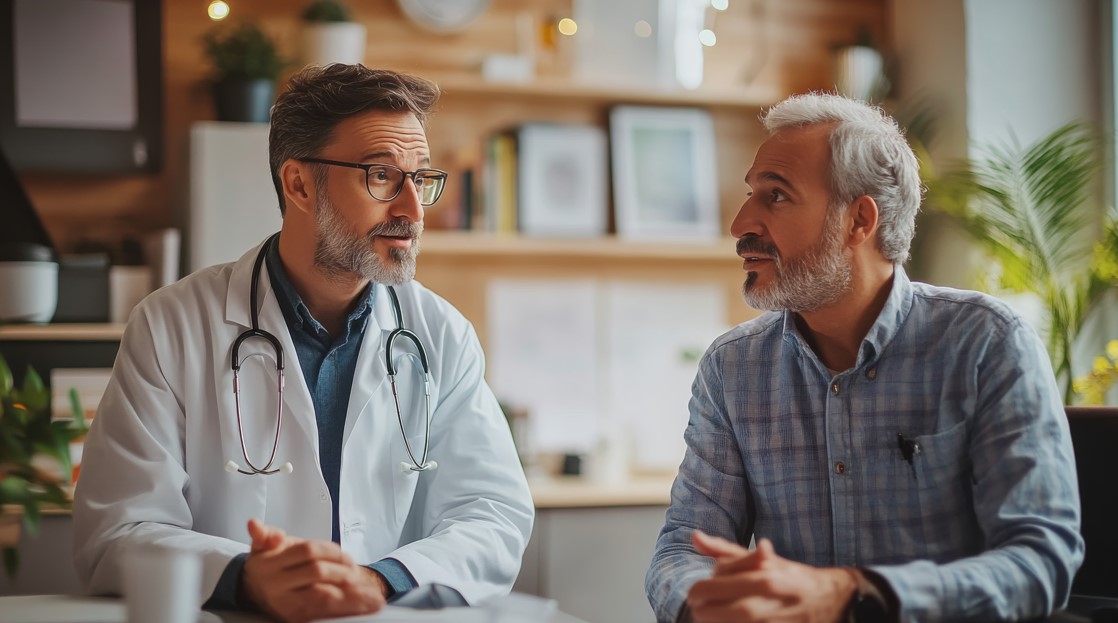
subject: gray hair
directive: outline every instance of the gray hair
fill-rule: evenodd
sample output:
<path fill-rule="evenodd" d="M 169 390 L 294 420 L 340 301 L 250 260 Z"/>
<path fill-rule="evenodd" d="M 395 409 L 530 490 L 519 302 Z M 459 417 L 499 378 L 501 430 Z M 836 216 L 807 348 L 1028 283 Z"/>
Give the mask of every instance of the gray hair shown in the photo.
<path fill-rule="evenodd" d="M 336 126 L 347 118 L 371 110 L 410 112 L 423 124 L 439 98 L 439 88 L 429 81 L 410 75 L 387 70 L 371 69 L 359 64 L 349 65 L 336 63 L 326 66 L 310 66 L 292 76 L 288 83 L 288 90 L 278 98 L 272 109 L 269 139 L 269 161 L 273 183 L 277 192 L 281 214 L 285 213 L 285 201 L 279 169 L 286 160 L 315 157 L 330 138 Z"/>
<path fill-rule="evenodd" d="M 821 124 L 835 124 L 829 135 L 831 152 L 830 185 L 832 196 L 831 209 L 848 205 L 859 196 L 870 196 L 876 203 L 880 212 L 876 243 L 885 258 L 895 263 L 902 263 L 908 258 L 911 242 L 915 232 L 915 218 L 920 206 L 923 189 L 919 176 L 919 163 L 897 122 L 880 108 L 838 95 L 822 93 L 810 93 L 791 97 L 776 105 L 762 115 L 762 123 L 770 135 L 782 130 Z"/>

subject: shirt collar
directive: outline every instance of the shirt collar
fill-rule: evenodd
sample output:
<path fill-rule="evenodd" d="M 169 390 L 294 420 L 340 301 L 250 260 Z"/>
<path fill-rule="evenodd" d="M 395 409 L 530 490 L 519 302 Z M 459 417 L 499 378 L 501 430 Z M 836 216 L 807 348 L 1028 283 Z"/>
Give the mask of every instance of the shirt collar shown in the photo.
<path fill-rule="evenodd" d="M 911 310 L 913 302 L 913 287 L 902 266 L 895 263 L 890 292 L 879 315 L 862 342 L 855 367 L 859 367 L 875 359 L 896 336 Z M 786 310 L 783 314 L 783 332 L 786 339 L 791 339 L 800 344 L 803 349 L 811 350 L 800 333 L 796 324 L 796 314 Z"/>
<path fill-rule="evenodd" d="M 306 325 L 316 332 L 324 329 L 322 325 L 312 316 L 308 308 L 291 282 L 279 256 L 278 241 L 269 245 L 265 259 L 271 284 L 276 293 L 278 301 L 291 329 L 299 329 Z M 371 281 L 360 298 L 359 303 L 349 314 L 347 320 L 347 328 L 355 328 L 354 321 L 360 321 L 362 328 L 373 307 L 376 289 Z"/>

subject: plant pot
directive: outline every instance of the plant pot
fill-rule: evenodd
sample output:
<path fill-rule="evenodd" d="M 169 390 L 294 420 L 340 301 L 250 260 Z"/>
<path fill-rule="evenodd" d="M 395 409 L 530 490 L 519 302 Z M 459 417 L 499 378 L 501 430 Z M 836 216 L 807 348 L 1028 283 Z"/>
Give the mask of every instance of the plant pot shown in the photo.
<path fill-rule="evenodd" d="M 0 322 L 15 322 L 48 323 L 55 314 L 58 294 L 58 264 L 51 249 L 45 246 L 29 243 L 10 243 L 0 250 Z"/>
<path fill-rule="evenodd" d="M 363 63 L 365 55 L 366 29 L 363 24 L 351 22 L 309 23 L 303 29 L 303 57 L 305 64 L 326 65 L 333 63 L 355 64 Z"/>
<path fill-rule="evenodd" d="M 270 109 L 274 101 L 275 93 L 275 81 L 264 79 L 224 78 L 214 85 L 214 94 L 217 117 L 219 121 L 267 123 L 270 117 Z"/>

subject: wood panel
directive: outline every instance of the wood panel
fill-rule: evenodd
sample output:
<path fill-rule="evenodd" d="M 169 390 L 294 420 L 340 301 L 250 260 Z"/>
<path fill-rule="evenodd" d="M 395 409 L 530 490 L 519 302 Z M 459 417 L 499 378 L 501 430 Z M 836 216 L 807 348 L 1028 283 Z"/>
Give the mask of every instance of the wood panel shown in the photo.
<path fill-rule="evenodd" d="M 57 244 L 68 250 L 80 239 L 114 240 L 131 233 L 177 224 L 186 204 L 185 154 L 190 123 L 214 117 L 208 88 L 209 68 L 201 52 L 200 37 L 213 26 L 205 15 L 207 0 L 163 0 L 164 18 L 165 169 L 159 175 L 113 176 L 26 174 L 22 176 L 29 193 Z M 731 0 L 729 9 L 717 16 L 713 24 L 720 41 L 705 54 L 707 85 L 723 89 L 761 86 L 779 94 L 831 86 L 830 53 L 834 45 L 851 42 L 859 26 L 864 26 L 881 41 L 887 41 L 887 0 Z M 477 78 L 481 61 L 488 53 L 516 51 L 516 20 L 534 20 L 540 25 L 571 13 L 571 0 L 495 0 L 479 22 L 462 34 L 438 35 L 427 33 L 407 22 L 394 0 L 349 0 L 354 15 L 368 27 L 367 65 Z M 450 93 L 430 129 L 435 158 L 471 162 L 481 134 L 493 128 L 534 119 L 602 121 L 606 110 L 601 102 L 584 105 L 569 99 L 552 102 L 495 95 L 488 97 L 459 98 Z M 759 141 L 755 110 L 715 110 L 722 214 L 726 223 L 742 198 L 741 178 Z M 307 0 L 230 0 L 234 19 L 253 20 L 279 39 L 283 51 L 291 57 L 298 51 L 300 28 L 298 17 Z M 569 77 L 572 39 L 559 37 L 554 48 L 541 47 L 537 72 L 543 76 L 562 80 Z"/>

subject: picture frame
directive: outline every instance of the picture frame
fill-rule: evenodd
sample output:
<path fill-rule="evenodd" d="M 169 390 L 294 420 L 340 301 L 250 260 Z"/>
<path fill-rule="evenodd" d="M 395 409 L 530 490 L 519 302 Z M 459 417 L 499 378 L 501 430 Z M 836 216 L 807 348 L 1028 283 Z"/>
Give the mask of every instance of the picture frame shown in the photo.
<path fill-rule="evenodd" d="M 605 133 L 599 127 L 579 124 L 531 123 L 520 127 L 517 133 L 517 157 L 518 221 L 520 233 L 527 235 L 565 237 L 598 237 L 606 234 L 608 221 L 608 153 Z"/>
<path fill-rule="evenodd" d="M 709 113 L 703 109 L 632 106 L 617 106 L 610 111 L 610 132 L 616 229 L 620 239 L 713 239 L 719 236 L 720 220 L 717 179 L 715 166 L 713 125 Z"/>

